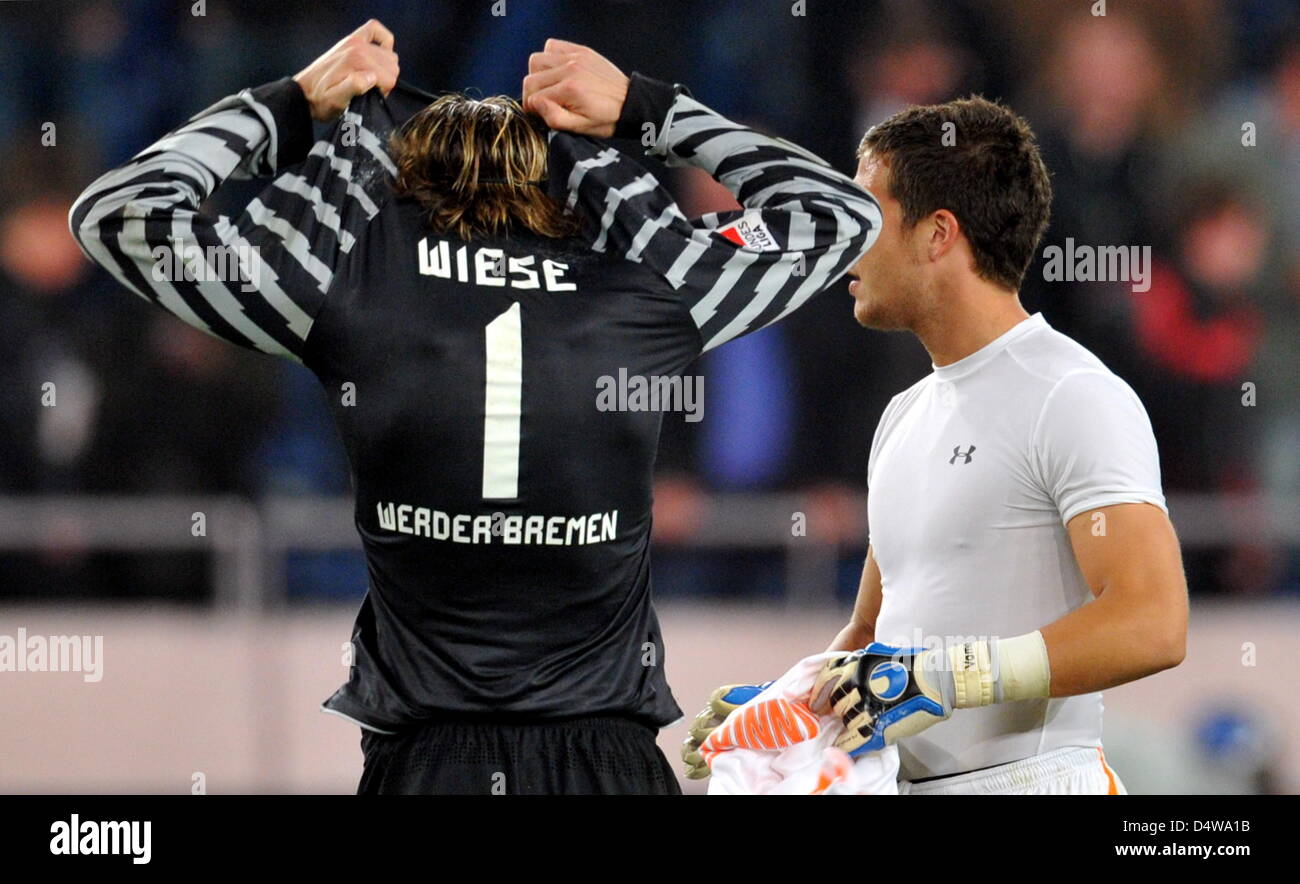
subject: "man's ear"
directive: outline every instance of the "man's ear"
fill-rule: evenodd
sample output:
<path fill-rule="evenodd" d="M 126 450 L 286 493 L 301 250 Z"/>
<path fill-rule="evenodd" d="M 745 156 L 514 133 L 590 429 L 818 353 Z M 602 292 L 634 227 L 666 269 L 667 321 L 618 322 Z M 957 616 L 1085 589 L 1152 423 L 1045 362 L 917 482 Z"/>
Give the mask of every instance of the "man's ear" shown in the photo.
<path fill-rule="evenodd" d="M 953 213 L 946 209 L 939 209 L 930 216 L 930 233 L 927 245 L 928 256 L 931 261 L 938 260 L 948 253 L 956 245 L 961 233 L 960 223 Z"/>

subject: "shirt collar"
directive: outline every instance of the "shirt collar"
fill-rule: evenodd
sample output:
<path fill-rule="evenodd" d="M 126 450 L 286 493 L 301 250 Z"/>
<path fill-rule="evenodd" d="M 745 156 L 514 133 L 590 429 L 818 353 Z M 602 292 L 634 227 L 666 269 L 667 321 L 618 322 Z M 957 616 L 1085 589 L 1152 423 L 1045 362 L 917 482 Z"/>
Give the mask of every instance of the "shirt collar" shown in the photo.
<path fill-rule="evenodd" d="M 950 381 L 968 374 L 987 363 L 1001 352 L 1013 341 L 1037 329 L 1049 327 L 1041 313 L 1036 313 L 1021 321 L 995 339 L 969 355 L 953 363 L 943 366 L 932 366 L 934 376 L 941 380 Z"/>

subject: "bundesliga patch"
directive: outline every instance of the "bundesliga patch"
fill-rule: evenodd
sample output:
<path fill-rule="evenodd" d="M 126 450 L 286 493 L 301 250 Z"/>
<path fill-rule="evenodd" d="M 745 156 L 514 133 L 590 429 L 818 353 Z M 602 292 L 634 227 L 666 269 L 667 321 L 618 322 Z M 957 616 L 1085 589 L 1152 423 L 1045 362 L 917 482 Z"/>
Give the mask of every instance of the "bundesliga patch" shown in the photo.
<path fill-rule="evenodd" d="M 746 215 L 728 225 L 718 228 L 715 232 L 739 246 L 752 251 L 771 251 L 779 249 L 774 237 L 759 215 Z"/>

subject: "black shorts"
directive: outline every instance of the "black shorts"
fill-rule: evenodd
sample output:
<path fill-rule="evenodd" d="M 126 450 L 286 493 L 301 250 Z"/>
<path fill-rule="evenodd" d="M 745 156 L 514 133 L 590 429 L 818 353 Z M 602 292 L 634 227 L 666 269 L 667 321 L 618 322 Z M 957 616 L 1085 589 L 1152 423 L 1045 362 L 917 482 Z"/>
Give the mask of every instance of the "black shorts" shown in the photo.
<path fill-rule="evenodd" d="M 357 794 L 606 794 L 682 794 L 672 768 L 657 745 L 655 729 L 622 716 L 601 716 L 557 721 L 521 723 L 446 721 L 425 724 L 390 736 L 363 729 L 361 742 L 365 765 Z"/>

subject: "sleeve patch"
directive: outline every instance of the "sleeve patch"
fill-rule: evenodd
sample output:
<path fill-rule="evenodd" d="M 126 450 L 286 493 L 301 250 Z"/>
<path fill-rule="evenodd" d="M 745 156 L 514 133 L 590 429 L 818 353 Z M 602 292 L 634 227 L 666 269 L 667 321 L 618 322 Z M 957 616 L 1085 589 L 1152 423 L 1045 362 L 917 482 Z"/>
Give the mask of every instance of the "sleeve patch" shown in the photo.
<path fill-rule="evenodd" d="M 743 216 L 738 220 L 719 228 L 715 232 L 744 249 L 761 252 L 780 250 L 776 239 L 760 216 L 756 214 Z"/>

